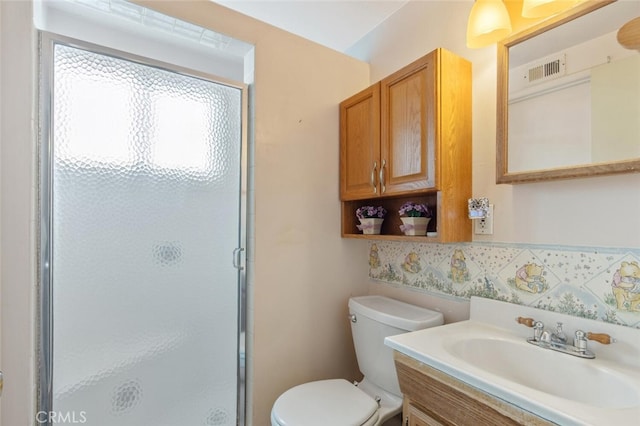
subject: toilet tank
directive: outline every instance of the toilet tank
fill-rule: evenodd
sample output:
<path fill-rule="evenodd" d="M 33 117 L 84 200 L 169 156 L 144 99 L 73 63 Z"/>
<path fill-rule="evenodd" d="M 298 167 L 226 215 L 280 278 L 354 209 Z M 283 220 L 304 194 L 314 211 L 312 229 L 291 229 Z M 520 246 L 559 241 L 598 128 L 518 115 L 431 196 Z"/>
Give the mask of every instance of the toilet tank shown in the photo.
<path fill-rule="evenodd" d="M 444 322 L 442 313 L 402 302 L 384 296 L 371 295 L 350 298 L 348 304 L 351 320 L 351 326 L 354 344 L 359 368 L 369 382 L 397 396 L 401 396 L 393 358 L 393 350 L 384 344 L 385 337 L 440 325 Z"/>

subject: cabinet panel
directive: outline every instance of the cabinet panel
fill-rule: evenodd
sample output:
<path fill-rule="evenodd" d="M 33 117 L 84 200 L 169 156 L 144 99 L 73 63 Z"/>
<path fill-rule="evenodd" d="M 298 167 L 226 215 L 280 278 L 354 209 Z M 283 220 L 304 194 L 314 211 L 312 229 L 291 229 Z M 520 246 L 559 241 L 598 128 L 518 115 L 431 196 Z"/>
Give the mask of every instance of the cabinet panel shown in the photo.
<path fill-rule="evenodd" d="M 382 110 L 381 121 L 381 153 L 384 182 L 383 194 L 391 194 L 415 190 L 435 188 L 435 166 L 434 162 L 436 113 L 435 106 L 435 87 L 436 81 L 435 54 L 432 53 L 382 80 L 381 85 L 381 106 Z"/>
<path fill-rule="evenodd" d="M 340 104 L 340 180 L 341 184 L 340 193 L 342 200 L 349 200 L 367 198 L 378 195 L 378 184 L 380 165 L 380 96 L 379 83 L 358 93 Z"/>
<path fill-rule="evenodd" d="M 501 414 L 491 407 L 483 404 L 460 391 L 406 366 L 400 363 L 396 363 L 401 389 L 404 395 L 427 409 L 436 413 L 441 417 L 449 420 L 452 424 L 463 425 L 490 424 L 496 426 L 516 425 L 519 423 Z"/>
<path fill-rule="evenodd" d="M 403 409 L 403 413 L 405 417 L 405 426 L 447 426 L 441 422 L 426 414 L 422 409 L 406 400 Z"/>

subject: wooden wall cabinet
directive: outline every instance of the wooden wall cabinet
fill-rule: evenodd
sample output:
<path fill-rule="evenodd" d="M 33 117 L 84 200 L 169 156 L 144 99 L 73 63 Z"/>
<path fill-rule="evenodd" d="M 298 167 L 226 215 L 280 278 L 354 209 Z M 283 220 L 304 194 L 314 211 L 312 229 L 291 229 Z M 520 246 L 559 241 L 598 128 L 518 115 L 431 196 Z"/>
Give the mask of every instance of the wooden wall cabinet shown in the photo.
<path fill-rule="evenodd" d="M 379 196 L 380 156 L 380 82 L 379 82 L 340 103 L 340 195 L 342 200 L 354 200 L 375 197 Z"/>
<path fill-rule="evenodd" d="M 437 237 L 413 237 L 409 238 L 445 242 L 471 241 L 471 222 L 467 217 L 467 201 L 471 196 L 471 63 L 443 49 L 437 49 L 344 101 L 340 105 L 340 196 L 342 203 L 342 237 L 389 239 L 405 239 L 399 228 L 401 222 L 397 215 L 398 207 L 406 201 L 426 202 L 435 213 L 428 230 L 437 233 Z M 382 205 L 389 211 L 381 235 L 363 236 L 357 228 L 356 209 L 364 205 Z"/>
<path fill-rule="evenodd" d="M 438 370 L 396 351 L 394 356 L 400 387 L 404 396 L 403 411 L 404 426 L 433 426 L 452 425 L 463 426 L 490 425 L 497 426 L 516 425 L 549 426 L 553 424 L 504 400 L 498 399 Z"/>

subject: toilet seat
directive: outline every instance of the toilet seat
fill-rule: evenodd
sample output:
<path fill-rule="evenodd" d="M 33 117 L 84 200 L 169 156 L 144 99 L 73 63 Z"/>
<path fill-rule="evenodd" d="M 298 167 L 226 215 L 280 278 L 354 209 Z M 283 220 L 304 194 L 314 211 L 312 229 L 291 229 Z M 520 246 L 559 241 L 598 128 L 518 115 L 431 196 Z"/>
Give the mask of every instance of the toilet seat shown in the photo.
<path fill-rule="evenodd" d="M 329 425 L 352 426 L 366 426 L 375 424 L 378 418 L 378 404 L 368 395 L 344 379 L 334 379 L 311 382 L 299 385 L 288 390 L 277 399 L 272 409 L 271 418 L 273 426 L 325 426 Z"/>

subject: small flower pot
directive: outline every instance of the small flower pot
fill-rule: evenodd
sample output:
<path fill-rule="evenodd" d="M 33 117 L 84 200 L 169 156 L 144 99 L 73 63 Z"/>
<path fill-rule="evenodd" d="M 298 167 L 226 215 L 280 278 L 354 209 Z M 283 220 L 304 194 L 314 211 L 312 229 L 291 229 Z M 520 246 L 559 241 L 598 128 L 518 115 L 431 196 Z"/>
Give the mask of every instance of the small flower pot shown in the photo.
<path fill-rule="evenodd" d="M 426 235 L 427 226 L 431 218 L 423 217 L 400 217 L 403 223 L 400 227 L 401 231 L 403 231 L 405 235 Z"/>
<path fill-rule="evenodd" d="M 364 235 L 365 234 L 380 234 L 381 227 L 384 219 L 380 218 L 363 218 L 359 220 L 361 225 L 357 225 L 358 229 L 362 231 Z"/>

